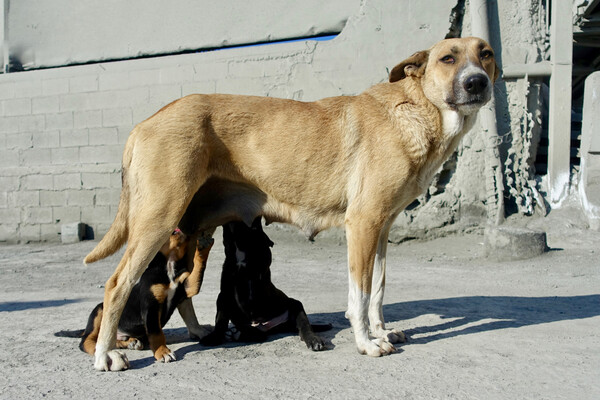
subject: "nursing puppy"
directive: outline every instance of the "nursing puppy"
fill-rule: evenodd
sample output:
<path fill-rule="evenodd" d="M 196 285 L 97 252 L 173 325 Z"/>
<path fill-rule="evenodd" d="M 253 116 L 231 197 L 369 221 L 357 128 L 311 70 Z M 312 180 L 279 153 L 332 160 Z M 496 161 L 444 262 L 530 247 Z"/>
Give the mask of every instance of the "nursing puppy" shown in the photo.
<path fill-rule="evenodd" d="M 331 329 L 331 325 L 311 325 L 300 301 L 290 298 L 274 286 L 271 280 L 270 266 L 272 259 L 271 249 L 273 243 L 262 229 L 260 216 L 248 227 L 244 222 L 231 222 L 223 226 L 223 235 L 226 257 L 222 272 L 220 293 L 217 300 L 217 310 L 214 331 L 199 341 L 204 345 L 214 346 L 224 342 L 230 320 L 239 332 L 234 339 L 245 342 L 264 342 L 269 334 L 287 332 L 297 332 L 308 347 L 316 352 L 325 349 L 324 341 L 313 332 Z"/>
<path fill-rule="evenodd" d="M 460 140 L 473 124 L 479 109 L 491 99 L 493 82 L 499 74 L 491 47 L 484 40 L 474 37 L 445 40 L 414 54 L 392 69 L 388 82 L 378 84 L 355 96 L 340 96 L 309 102 L 263 97 L 224 95 L 190 95 L 168 105 L 133 129 L 125 146 L 122 167 L 123 183 L 117 215 L 107 234 L 85 259 L 87 263 L 101 259 L 115 252 L 127 242 L 127 249 L 114 273 L 106 283 L 103 319 L 96 347 L 94 367 L 98 370 L 121 370 L 127 368 L 127 359 L 115 350 L 118 321 L 134 284 L 175 227 L 179 225 L 185 234 L 212 233 L 216 227 L 235 220 L 250 224 L 261 214 L 269 222 L 277 221 L 296 225 L 311 237 L 332 226 L 345 226 L 348 250 L 349 287 L 347 317 L 351 322 L 358 352 L 372 356 L 388 355 L 396 349 L 393 344 L 406 339 L 401 331 L 386 328 L 382 312 L 387 242 L 390 227 L 399 213 L 426 189 L 437 170 L 456 149 Z"/>
<path fill-rule="evenodd" d="M 140 350 L 149 346 L 157 361 L 168 362 L 176 360 L 175 354 L 167 347 L 163 328 L 175 310 L 185 301 L 198 293 L 201 285 L 208 255 L 214 240 L 199 240 L 196 247 L 189 249 L 190 238 L 177 229 L 154 257 L 132 290 L 119 321 L 116 346 L 119 349 L 131 349 Z M 94 356 L 99 330 L 103 319 L 104 307 L 100 302 L 90 314 L 86 328 L 82 331 L 58 331 L 55 336 L 81 337 L 80 350 Z M 204 328 L 187 325 L 191 336 L 204 336 Z M 193 263 L 189 262 L 190 251 L 196 248 Z M 186 314 L 182 313 L 184 319 L 188 319 Z"/>

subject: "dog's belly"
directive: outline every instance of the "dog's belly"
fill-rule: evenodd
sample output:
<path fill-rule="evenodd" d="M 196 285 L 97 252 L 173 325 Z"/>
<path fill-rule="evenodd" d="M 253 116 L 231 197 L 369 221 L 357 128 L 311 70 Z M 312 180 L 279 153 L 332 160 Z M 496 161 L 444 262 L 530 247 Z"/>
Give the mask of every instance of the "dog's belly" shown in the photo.
<path fill-rule="evenodd" d="M 342 205 L 319 205 L 307 204 L 290 204 L 260 190 L 254 185 L 217 178 L 210 178 L 200 189 L 194 197 L 180 225 L 182 229 L 191 231 L 212 229 L 234 220 L 241 220 L 250 225 L 257 216 L 264 216 L 267 223 L 278 222 L 287 223 L 297 226 L 308 236 L 312 238 L 319 232 L 333 226 L 343 225 L 345 209 Z"/>

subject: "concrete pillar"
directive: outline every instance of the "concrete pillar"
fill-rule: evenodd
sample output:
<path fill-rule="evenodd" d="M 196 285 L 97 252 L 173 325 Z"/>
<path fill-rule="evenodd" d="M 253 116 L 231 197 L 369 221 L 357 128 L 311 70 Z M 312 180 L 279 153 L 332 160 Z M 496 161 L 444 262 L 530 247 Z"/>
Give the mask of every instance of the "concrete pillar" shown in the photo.
<path fill-rule="evenodd" d="M 596 230 L 600 230 L 600 121 L 597 116 L 600 115 L 600 72 L 595 72 L 586 79 L 584 91 L 584 100 L 582 130 L 580 153 L 581 158 L 580 171 L 580 179 L 578 187 L 582 206 L 591 228 Z"/>
<path fill-rule="evenodd" d="M 550 201 L 551 207 L 559 207 L 568 194 L 570 175 L 570 148 L 571 126 L 571 94 L 573 34 L 572 11 L 572 2 L 568 0 L 556 0 L 552 3 L 551 32 L 551 48 L 552 74 L 550 80 L 549 118 L 548 178 Z"/>
<path fill-rule="evenodd" d="M 2 72 L 8 72 L 9 56 L 8 29 L 8 22 L 9 0 L 2 0 L 2 3 L 0 7 L 0 57 L 2 61 Z"/>
<path fill-rule="evenodd" d="M 502 175 L 502 166 L 498 146 L 487 145 L 486 148 L 485 167 L 486 171 L 486 193 L 487 223 L 491 225 L 500 225 L 504 220 L 504 189 Z M 488 21 L 489 17 L 488 13 L 487 0 L 471 0 L 470 7 L 472 31 L 472 35 L 483 39 L 492 45 L 491 41 Z M 495 100 L 493 96 L 491 101 L 483 107 L 479 112 L 479 123 L 486 143 L 496 143 L 498 135 L 495 107 Z"/>

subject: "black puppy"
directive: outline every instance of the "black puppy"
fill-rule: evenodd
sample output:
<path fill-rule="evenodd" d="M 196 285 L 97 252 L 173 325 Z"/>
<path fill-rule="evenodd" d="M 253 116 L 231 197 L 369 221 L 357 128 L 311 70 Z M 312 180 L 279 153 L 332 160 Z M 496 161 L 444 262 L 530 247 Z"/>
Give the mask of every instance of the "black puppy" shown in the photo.
<path fill-rule="evenodd" d="M 264 342 L 270 333 L 299 332 L 300 337 L 311 350 L 318 351 L 326 349 L 323 341 L 313 332 L 331 329 L 331 325 L 311 325 L 300 301 L 290 298 L 274 286 L 271 280 L 270 264 L 272 260 L 271 249 L 273 243 L 262 229 L 260 217 L 255 219 L 251 227 L 241 222 L 232 222 L 223 226 L 223 235 L 226 257 L 222 271 L 220 293 L 217 300 L 217 310 L 214 331 L 199 341 L 204 345 L 213 346 L 224 342 L 230 320 L 239 332 L 238 340 L 246 342 Z"/>
<path fill-rule="evenodd" d="M 182 302 L 198 293 L 201 285 L 208 255 L 214 241 L 201 238 L 195 244 L 195 255 L 189 247 L 191 239 L 177 229 L 152 260 L 138 282 L 133 288 L 118 324 L 117 347 L 139 350 L 149 345 L 157 361 L 168 362 L 175 360 L 175 355 L 166 345 L 166 339 L 162 329 L 174 311 Z M 80 349 L 90 355 L 94 355 L 103 312 L 103 303 L 99 303 L 91 313 L 85 330 L 63 331 L 55 333 L 56 337 L 81 337 Z M 193 253 L 193 263 L 188 261 Z"/>

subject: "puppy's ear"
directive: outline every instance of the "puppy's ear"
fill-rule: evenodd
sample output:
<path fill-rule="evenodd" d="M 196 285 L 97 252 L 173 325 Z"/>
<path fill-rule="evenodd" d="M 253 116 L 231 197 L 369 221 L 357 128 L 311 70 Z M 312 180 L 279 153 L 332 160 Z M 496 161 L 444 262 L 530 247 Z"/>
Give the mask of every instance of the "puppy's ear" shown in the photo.
<path fill-rule="evenodd" d="M 399 81 L 409 76 L 414 76 L 418 78 L 423 76 L 428 59 L 429 51 L 420 51 L 415 53 L 407 59 L 402 62 L 394 67 L 390 73 L 389 78 L 389 82 L 394 82 Z"/>
<path fill-rule="evenodd" d="M 264 240 L 266 244 L 270 247 L 273 247 L 274 245 L 274 244 L 266 234 L 264 234 Z"/>

